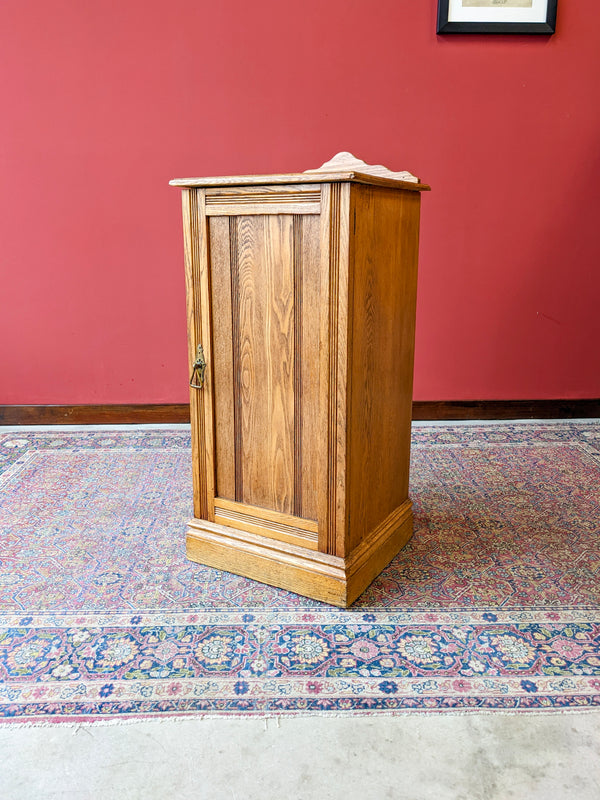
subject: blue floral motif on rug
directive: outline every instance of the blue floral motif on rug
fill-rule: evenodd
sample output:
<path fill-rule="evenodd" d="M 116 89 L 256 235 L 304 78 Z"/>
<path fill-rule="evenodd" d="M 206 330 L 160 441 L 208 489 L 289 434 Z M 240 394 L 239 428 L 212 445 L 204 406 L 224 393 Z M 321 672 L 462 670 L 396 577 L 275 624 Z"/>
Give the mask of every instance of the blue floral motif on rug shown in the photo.
<path fill-rule="evenodd" d="M 185 560 L 184 526 L 191 513 L 190 441 L 185 429 L 77 430 L 0 432 L 0 719 L 4 722 L 55 722 L 201 714 L 390 713 L 455 710 L 547 710 L 600 707 L 600 425 L 593 422 L 416 427 L 413 431 L 411 493 L 416 513 L 414 538 L 349 611 L 342 610 Z"/>

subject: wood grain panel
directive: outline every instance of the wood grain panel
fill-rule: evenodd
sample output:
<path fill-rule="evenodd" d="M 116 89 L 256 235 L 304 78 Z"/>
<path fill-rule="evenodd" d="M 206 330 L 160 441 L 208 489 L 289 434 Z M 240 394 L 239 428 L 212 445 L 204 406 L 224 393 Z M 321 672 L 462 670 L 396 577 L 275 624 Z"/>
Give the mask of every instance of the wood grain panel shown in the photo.
<path fill-rule="evenodd" d="M 344 555 L 337 552 L 336 542 L 337 538 L 337 511 L 342 487 L 338 485 L 338 461 L 342 454 L 338 452 L 343 447 L 345 442 L 339 435 L 339 407 L 340 391 L 344 388 L 338 386 L 339 338 L 340 329 L 339 314 L 341 197 L 344 186 L 337 184 L 331 184 L 330 240 L 329 322 L 329 361 L 328 370 L 329 374 L 328 453 L 328 506 L 327 553 L 334 555 Z"/>
<path fill-rule="evenodd" d="M 182 192 L 187 315 L 188 321 L 188 348 L 190 367 L 195 359 L 197 344 L 203 344 L 208 366 L 205 378 L 205 389 L 190 389 L 190 414 L 192 422 L 192 444 L 194 503 L 194 516 L 214 521 L 214 479 L 211 380 L 211 342 L 209 304 L 208 248 L 208 235 L 204 210 L 204 189 L 190 190 Z"/>
<path fill-rule="evenodd" d="M 337 290 L 337 340 L 335 362 L 336 375 L 335 418 L 336 457 L 335 462 L 336 487 L 335 494 L 335 554 L 343 557 L 349 553 L 348 541 L 349 514 L 347 506 L 348 490 L 347 473 L 348 475 L 347 430 L 348 400 L 350 393 L 349 359 L 352 349 L 350 312 L 353 289 L 352 283 L 353 277 L 350 267 L 352 256 L 350 230 L 350 200 L 351 184 L 346 183 L 339 186 L 339 220 L 337 233 L 339 240 Z M 334 361 L 329 359 L 333 369 Z"/>
<path fill-rule="evenodd" d="M 209 219 L 209 233 L 211 280 L 211 301 L 213 340 L 213 382 L 215 426 L 216 495 L 232 499 L 236 498 L 235 447 L 234 387 L 233 331 L 230 249 L 230 227 L 228 218 L 217 217 Z"/>
<path fill-rule="evenodd" d="M 230 276 L 232 307 L 232 359 L 233 393 L 234 450 L 234 462 L 235 500 L 241 501 L 243 496 L 242 441 L 242 407 L 243 403 L 242 380 L 240 328 L 240 285 L 238 239 L 238 220 L 235 216 L 228 219 L 229 231 L 230 265 Z"/>
<path fill-rule="evenodd" d="M 206 211 L 208 215 L 304 214 L 318 214 L 320 210 L 320 186 L 309 185 L 300 185 L 287 186 L 223 187 L 212 188 L 206 190 Z"/>
<path fill-rule="evenodd" d="M 299 284 L 296 289 L 300 312 L 296 315 L 298 360 L 300 374 L 296 390 L 302 398 L 298 418 L 301 455 L 297 480 L 301 497 L 298 515 L 311 520 L 318 520 L 318 496 L 325 486 L 325 478 L 320 469 L 320 454 L 326 447 L 327 427 L 320 414 L 319 401 L 319 381 L 321 275 L 320 218 L 313 216 L 301 216 L 299 220 L 299 230 L 294 242 L 300 264 Z"/>
<path fill-rule="evenodd" d="M 293 216 L 293 332 L 294 336 L 293 359 L 293 377 L 294 421 L 293 454 L 294 459 L 293 470 L 293 514 L 302 517 L 303 493 L 303 483 L 302 479 L 303 463 L 303 395 L 302 388 L 303 366 L 302 359 L 303 351 L 302 347 L 303 337 L 303 298 L 302 217 L 298 215 Z"/>
<path fill-rule="evenodd" d="M 215 522 L 242 530 L 316 550 L 318 543 L 317 524 L 295 516 L 217 498 L 215 502 Z"/>
<path fill-rule="evenodd" d="M 225 510 L 239 512 L 257 519 L 279 524 L 296 527 L 306 532 L 316 533 L 318 525 L 315 521 L 309 520 L 292 515 L 270 509 L 239 503 L 222 498 L 217 498 L 215 501 L 215 508 L 221 511 Z"/>
<path fill-rule="evenodd" d="M 284 203 L 293 202 L 320 203 L 320 188 L 318 184 L 296 184 L 288 186 L 222 186 L 206 189 L 206 205 L 207 209 L 216 204 L 231 204 L 235 205 L 239 203 Z"/>
<path fill-rule="evenodd" d="M 351 521 L 348 537 L 348 553 L 366 538 L 386 517 L 407 500 L 408 491 L 417 259 L 420 196 L 416 193 L 353 185 L 351 211 L 354 234 L 353 262 L 351 391 L 348 418 L 349 455 L 348 460 L 349 503 L 348 510 Z"/>
<path fill-rule="evenodd" d="M 244 203 L 240 202 L 235 204 L 229 203 L 215 203 L 207 209 L 207 216 L 228 216 L 234 213 L 246 216 L 250 215 L 283 214 L 287 215 L 300 214 L 320 214 L 320 207 L 317 202 L 311 203 L 303 201 L 295 202 L 283 202 L 277 203 L 257 202 L 253 203 L 249 202 Z"/>
<path fill-rule="evenodd" d="M 217 496 L 293 513 L 297 517 L 317 520 L 318 452 L 323 443 L 323 428 L 319 415 L 319 304 L 321 275 L 319 218 L 312 215 L 292 215 L 244 217 L 235 215 L 230 217 L 213 217 L 209 219 L 212 289 Z"/>
<path fill-rule="evenodd" d="M 241 419 L 241 444 L 240 453 L 243 475 L 243 502 L 289 513 L 293 511 L 293 443 L 294 439 L 293 332 L 293 217 L 288 215 L 243 217 L 238 218 L 239 327 L 238 342 L 241 376 L 240 396 L 237 400 Z"/>
<path fill-rule="evenodd" d="M 331 281 L 330 270 L 332 237 L 331 232 L 332 186 L 329 182 L 321 185 L 321 209 L 319 234 L 320 254 L 319 346 L 319 381 L 318 396 L 319 418 L 322 427 L 321 434 L 321 444 L 318 454 L 318 474 L 322 484 L 317 494 L 317 515 L 319 534 L 319 551 L 324 554 L 335 550 L 334 539 L 330 522 L 330 507 L 329 490 L 331 485 L 330 466 L 331 429 L 330 410 L 330 288 Z"/>
<path fill-rule="evenodd" d="M 350 184 L 332 184 L 323 186 L 321 241 L 322 251 L 321 257 L 323 273 L 321 305 L 321 331 L 322 343 L 321 380 L 324 385 L 320 403 L 326 403 L 327 431 L 327 455 L 326 459 L 327 493 L 321 493 L 321 506 L 319 510 L 319 521 L 322 532 L 318 547 L 324 552 L 341 556 L 346 554 L 348 516 L 346 512 L 346 421 L 349 339 L 348 301 L 351 289 L 349 268 L 350 248 L 349 214 L 350 202 Z"/>
<path fill-rule="evenodd" d="M 208 222 L 205 212 L 205 191 L 200 189 L 197 193 L 197 230 L 199 263 L 197 273 L 198 284 L 196 291 L 201 311 L 201 332 L 200 341 L 203 345 L 207 365 L 203 390 L 191 389 L 192 394 L 202 395 L 201 403 L 203 410 L 203 433 L 206 480 L 207 516 L 209 520 L 214 521 L 215 468 L 213 386 L 213 365 L 211 315 L 210 305 L 211 301 L 209 253 L 209 239 Z"/>

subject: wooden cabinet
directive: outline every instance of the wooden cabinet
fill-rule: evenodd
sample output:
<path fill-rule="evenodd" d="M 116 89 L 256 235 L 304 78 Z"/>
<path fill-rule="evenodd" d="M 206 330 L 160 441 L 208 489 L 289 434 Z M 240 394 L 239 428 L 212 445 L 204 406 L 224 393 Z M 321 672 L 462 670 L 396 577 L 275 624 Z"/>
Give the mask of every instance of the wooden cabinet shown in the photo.
<path fill-rule="evenodd" d="M 191 392 L 194 496 L 194 518 L 188 523 L 187 554 L 190 559 L 343 607 L 353 602 L 412 535 L 412 514 L 408 491 L 415 306 L 420 195 L 425 186 L 412 176 L 366 165 L 349 154 L 340 154 L 319 169 L 300 174 L 175 180 L 171 184 L 182 187 L 190 361 L 194 367 Z"/>

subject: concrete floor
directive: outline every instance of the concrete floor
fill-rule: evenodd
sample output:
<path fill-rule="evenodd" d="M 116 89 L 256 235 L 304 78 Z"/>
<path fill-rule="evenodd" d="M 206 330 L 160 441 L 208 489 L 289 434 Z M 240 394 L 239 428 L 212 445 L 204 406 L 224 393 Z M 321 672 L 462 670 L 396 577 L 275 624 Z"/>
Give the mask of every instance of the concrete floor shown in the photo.
<path fill-rule="evenodd" d="M 0 797 L 4 800 L 153 800 L 160 797 L 181 800 L 268 800 L 278 798 L 333 800 L 509 800 L 598 800 L 600 796 L 600 712 L 513 715 L 491 714 L 428 716 L 323 718 L 164 720 L 125 725 L 57 726 L 42 728 L 0 728 Z"/>

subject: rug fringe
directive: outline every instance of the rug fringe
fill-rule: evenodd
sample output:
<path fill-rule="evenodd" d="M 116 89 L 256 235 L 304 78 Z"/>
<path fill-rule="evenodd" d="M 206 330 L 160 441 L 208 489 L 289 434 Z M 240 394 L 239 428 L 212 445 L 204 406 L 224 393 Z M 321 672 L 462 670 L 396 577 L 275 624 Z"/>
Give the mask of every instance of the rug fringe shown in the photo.
<path fill-rule="evenodd" d="M 79 730 L 98 726 L 133 725 L 150 722 L 160 724 L 175 724 L 187 721 L 199 721 L 207 719 L 237 719 L 263 721 L 267 726 L 270 721 L 280 727 L 281 722 L 287 719 L 316 717 L 323 718 L 334 718 L 355 717 L 378 719 L 383 716 L 403 718 L 421 716 L 441 718 L 463 716 L 519 716 L 536 717 L 556 715 L 600 714 L 600 707 L 588 708 L 566 707 L 568 708 L 528 709 L 454 709 L 442 711 L 430 710 L 390 710 L 339 712 L 324 712 L 312 713 L 292 711 L 276 715 L 249 712 L 241 713 L 210 713 L 183 715 L 154 715 L 123 719 L 92 718 L 78 721 L 62 720 L 42 720 L 14 721 L 0 720 L 0 729 L 5 730 L 15 728 L 73 728 L 74 735 Z"/>

